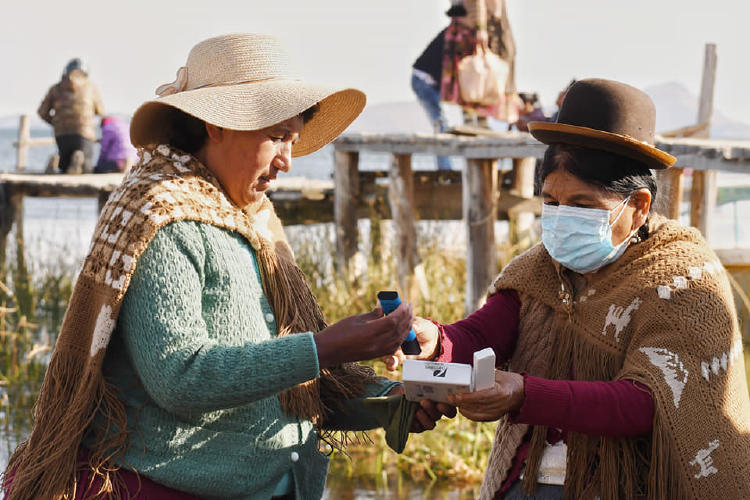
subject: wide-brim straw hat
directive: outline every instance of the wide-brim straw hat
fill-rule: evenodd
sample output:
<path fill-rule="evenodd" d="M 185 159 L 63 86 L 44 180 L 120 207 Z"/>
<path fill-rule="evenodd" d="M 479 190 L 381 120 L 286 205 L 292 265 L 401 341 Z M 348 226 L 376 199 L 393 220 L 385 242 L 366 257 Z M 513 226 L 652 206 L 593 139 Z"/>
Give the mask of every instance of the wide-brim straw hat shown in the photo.
<path fill-rule="evenodd" d="M 529 122 L 528 127 L 532 136 L 546 144 L 562 143 L 607 151 L 639 161 L 651 169 L 664 169 L 673 165 L 677 158 L 654 147 L 655 107 L 648 95 L 635 87 L 616 81 L 601 79 L 586 79 L 577 81 L 569 88 L 561 106 L 556 122 Z"/>
<path fill-rule="evenodd" d="M 298 115 L 318 103 L 320 108 L 304 126 L 298 142 L 293 146 L 292 155 L 296 157 L 311 153 L 326 145 L 342 133 L 361 112 L 366 102 L 365 94 L 359 90 L 350 88 L 338 88 L 307 82 L 298 78 L 293 72 L 286 49 L 278 38 L 270 35 L 254 34 L 229 34 L 208 39 L 195 45 L 189 53 L 186 65 L 178 69 L 176 82 L 157 87 L 156 92 L 159 97 L 146 102 L 137 109 L 131 120 L 130 132 L 132 144 L 139 147 L 164 143 L 169 137 L 169 116 L 175 108 L 216 126 L 234 130 L 260 130 Z"/>

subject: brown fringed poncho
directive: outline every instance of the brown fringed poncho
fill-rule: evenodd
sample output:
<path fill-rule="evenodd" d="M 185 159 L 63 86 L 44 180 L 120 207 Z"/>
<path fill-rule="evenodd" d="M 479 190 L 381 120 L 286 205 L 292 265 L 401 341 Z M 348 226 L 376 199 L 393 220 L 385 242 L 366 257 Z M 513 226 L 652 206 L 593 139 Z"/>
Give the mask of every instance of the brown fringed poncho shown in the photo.
<path fill-rule="evenodd" d="M 723 267 L 697 230 L 660 217 L 652 217 L 650 238 L 631 246 L 619 260 L 598 272 L 586 275 L 586 283 L 575 290 L 568 271 L 563 271 L 540 244 L 513 260 L 496 279 L 489 292 L 514 288 L 522 299 L 519 341 L 509 369 L 554 379 L 569 379 L 572 367 L 577 380 L 636 380 L 650 387 L 656 409 L 652 435 L 636 439 L 599 437 L 568 433 L 567 471 L 564 488 L 567 498 L 613 500 L 644 495 L 650 499 L 750 499 L 750 409 L 740 334 L 732 293 Z M 529 427 L 501 419 L 479 498 L 494 498 Z M 533 489 L 548 429 L 534 426 L 524 480 L 525 491 Z"/>
<path fill-rule="evenodd" d="M 128 434 L 114 430 L 126 428 L 126 414 L 116 389 L 102 377 L 102 364 L 123 298 L 140 256 L 158 229 L 172 221 L 191 220 L 213 224 L 242 234 L 256 251 L 265 293 L 277 319 L 279 336 L 300 332 L 318 331 L 325 327 L 323 315 L 286 241 L 282 226 L 268 198 L 241 210 L 228 200 L 214 176 L 193 157 L 164 145 L 142 152 L 141 162 L 132 169 L 104 207 L 94 234 L 92 246 L 76 283 L 34 413 L 34 425 L 29 439 L 20 445 L 11 457 L 5 477 L 12 480 L 7 500 L 50 499 L 71 499 L 75 497 L 77 456 L 83 435 L 97 412 L 111 429 L 91 451 L 89 468 L 104 479 L 107 497 L 116 480 L 111 461 L 128 446 Z M 314 421 L 319 430 L 326 410 L 325 401 L 331 402 L 361 394 L 366 384 L 374 381 L 372 370 L 355 364 L 347 364 L 335 369 L 321 371 L 321 377 L 290 389 L 279 395 L 286 413 Z"/>

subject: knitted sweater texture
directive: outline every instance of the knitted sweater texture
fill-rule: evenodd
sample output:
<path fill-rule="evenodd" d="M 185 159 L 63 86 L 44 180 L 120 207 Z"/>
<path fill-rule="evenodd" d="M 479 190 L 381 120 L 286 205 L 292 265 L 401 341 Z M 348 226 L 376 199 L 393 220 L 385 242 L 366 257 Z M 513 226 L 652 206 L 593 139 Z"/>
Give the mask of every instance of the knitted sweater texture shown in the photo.
<path fill-rule="evenodd" d="M 131 431 L 131 443 L 119 465 L 129 465 L 157 482 L 205 498 L 267 499 L 285 471 L 293 470 L 298 498 L 321 498 L 325 481 L 327 459 L 317 451 L 317 436 L 310 421 L 287 416 L 282 410 L 276 393 L 318 376 L 318 361 L 311 332 L 276 338 L 275 318 L 263 292 L 254 252 L 240 235 L 212 225 L 188 221 L 171 223 L 157 232 L 140 259 L 122 306 L 105 365 L 107 377 L 122 390 Z M 376 422 L 350 422 L 361 428 L 375 428 Z M 385 386 L 370 386 L 370 395 L 379 395 Z"/>

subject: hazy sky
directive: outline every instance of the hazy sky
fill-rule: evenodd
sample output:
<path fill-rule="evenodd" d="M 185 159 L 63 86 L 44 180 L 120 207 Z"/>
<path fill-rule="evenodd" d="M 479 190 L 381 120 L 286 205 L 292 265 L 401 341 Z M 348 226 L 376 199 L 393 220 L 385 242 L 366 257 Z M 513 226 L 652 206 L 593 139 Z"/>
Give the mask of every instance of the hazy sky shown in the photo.
<path fill-rule="evenodd" d="M 320 82 L 360 87 L 368 94 L 370 103 L 414 100 L 409 84 L 411 64 L 431 38 L 449 22 L 444 12 L 450 0 L 214 0 L 210 1 L 138 0 L 115 2 L 96 0 L 48 2 L 5 1 L 0 22 L 0 116 L 34 112 L 49 86 L 58 80 L 64 64 L 73 56 L 85 58 L 109 111 L 129 114 L 161 84 L 171 82 L 195 42 L 217 34 L 243 31 L 272 33 L 286 39 L 303 75 Z M 683 82 L 696 95 L 699 90 L 705 42 L 717 43 L 719 58 L 714 106 L 733 118 L 750 121 L 750 63 L 747 56 L 750 48 L 750 2 L 735 0 L 632 0 L 621 2 L 594 0 L 507 0 L 517 47 L 517 83 L 520 90 L 540 92 L 544 104 L 553 104 L 557 91 L 571 79 L 593 76 L 619 79 L 640 87 L 671 81 Z"/>

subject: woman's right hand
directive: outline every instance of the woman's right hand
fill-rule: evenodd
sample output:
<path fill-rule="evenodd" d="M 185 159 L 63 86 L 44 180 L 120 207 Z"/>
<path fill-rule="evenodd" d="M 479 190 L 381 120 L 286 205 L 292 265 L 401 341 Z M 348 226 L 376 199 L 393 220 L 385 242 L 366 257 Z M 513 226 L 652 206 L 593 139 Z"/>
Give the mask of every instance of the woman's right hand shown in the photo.
<path fill-rule="evenodd" d="M 414 330 L 422 352 L 418 355 L 410 355 L 408 359 L 429 360 L 434 359 L 438 353 L 440 331 L 437 325 L 431 321 L 421 317 L 416 317 L 412 326 Z M 384 362 L 388 370 L 396 370 L 406 357 L 400 347 L 394 354 L 382 357 L 382 361 Z"/>
<path fill-rule="evenodd" d="M 414 318 L 411 303 L 402 303 L 398 308 L 385 317 L 379 306 L 371 312 L 345 318 L 334 324 L 330 325 L 314 335 L 319 361 L 320 369 L 339 365 L 340 363 L 372 359 L 392 354 L 397 351 L 408 333 Z"/>

